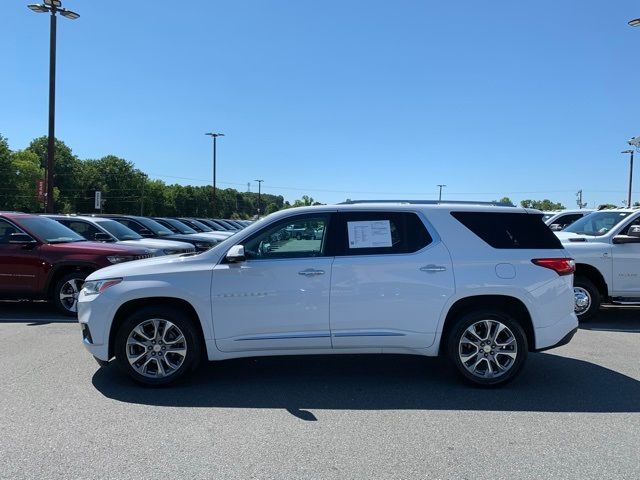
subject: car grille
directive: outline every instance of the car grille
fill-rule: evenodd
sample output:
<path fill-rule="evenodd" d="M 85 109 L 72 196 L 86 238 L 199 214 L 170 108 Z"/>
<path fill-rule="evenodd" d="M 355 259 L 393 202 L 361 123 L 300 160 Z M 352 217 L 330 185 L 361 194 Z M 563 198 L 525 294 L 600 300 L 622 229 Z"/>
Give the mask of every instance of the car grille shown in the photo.
<path fill-rule="evenodd" d="M 150 252 L 149 254 L 137 255 L 133 257 L 133 260 L 137 260 L 144 259 L 152 258 L 153 256 Z"/>

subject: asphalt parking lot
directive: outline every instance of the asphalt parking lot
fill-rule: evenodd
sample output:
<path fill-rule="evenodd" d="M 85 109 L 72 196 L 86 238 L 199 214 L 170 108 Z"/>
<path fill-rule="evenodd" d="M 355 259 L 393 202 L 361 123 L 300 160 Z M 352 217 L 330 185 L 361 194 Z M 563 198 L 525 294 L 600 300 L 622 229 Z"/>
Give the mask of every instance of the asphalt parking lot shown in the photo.
<path fill-rule="evenodd" d="M 461 479 L 578 478 L 640 479 L 640 310 L 633 308 L 609 308 L 579 332 L 568 346 L 531 356 L 522 375 L 502 390 L 481 390 L 461 384 L 445 360 L 405 356 L 342 356 L 242 359 L 207 365 L 185 383 L 172 388 L 156 389 L 138 387 L 111 366 L 100 368 L 81 345 L 78 324 L 57 315 L 46 304 L 0 303 L 0 478 L 82 478 L 361 479 L 452 478 Z"/>

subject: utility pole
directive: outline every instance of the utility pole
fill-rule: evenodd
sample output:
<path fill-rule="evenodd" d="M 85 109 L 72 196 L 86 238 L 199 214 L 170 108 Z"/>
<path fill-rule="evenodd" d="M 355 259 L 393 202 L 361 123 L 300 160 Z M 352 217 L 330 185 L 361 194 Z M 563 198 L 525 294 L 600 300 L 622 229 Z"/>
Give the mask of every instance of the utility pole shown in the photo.
<path fill-rule="evenodd" d="M 588 205 L 585 203 L 583 203 L 583 193 L 582 189 L 576 193 L 577 199 L 577 204 L 579 207 L 579 209 L 582 209 Z"/>
<path fill-rule="evenodd" d="M 442 197 L 442 191 L 443 187 L 444 187 L 448 186 L 444 184 L 439 184 L 437 185 L 439 188 L 439 197 L 438 201 L 440 202 Z"/>
<path fill-rule="evenodd" d="M 213 141 L 213 178 L 212 207 L 212 217 L 215 218 L 216 216 L 216 156 L 216 143 L 217 137 L 221 137 L 225 134 L 219 133 L 208 132 L 204 134 L 212 137 Z"/>
<path fill-rule="evenodd" d="M 259 179 L 253 180 L 257 182 L 258 182 L 259 187 L 258 196 L 258 203 L 257 208 L 258 218 L 260 218 L 260 214 L 261 212 L 260 208 L 261 204 L 261 183 L 265 180 Z"/>

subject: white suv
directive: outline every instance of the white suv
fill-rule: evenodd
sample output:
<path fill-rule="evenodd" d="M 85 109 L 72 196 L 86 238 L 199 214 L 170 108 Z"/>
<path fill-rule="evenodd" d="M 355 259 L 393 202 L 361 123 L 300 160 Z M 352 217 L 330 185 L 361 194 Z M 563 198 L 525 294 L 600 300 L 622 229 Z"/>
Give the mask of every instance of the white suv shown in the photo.
<path fill-rule="evenodd" d="M 517 374 L 530 351 L 546 350 L 569 342 L 578 325 L 573 306 L 573 262 L 541 218 L 541 212 L 510 207 L 416 203 L 378 203 L 307 207 L 286 210 L 271 214 L 201 255 L 146 260 L 102 269 L 89 276 L 80 295 L 78 308 L 85 346 L 102 364 L 114 357 L 123 371 L 141 383 L 157 385 L 172 382 L 194 368 L 202 358 L 217 360 L 249 356 L 339 353 L 398 353 L 450 357 L 462 376 L 476 385 L 503 385 Z M 285 233 L 293 227 L 313 230 L 322 234 L 298 238 Z"/>

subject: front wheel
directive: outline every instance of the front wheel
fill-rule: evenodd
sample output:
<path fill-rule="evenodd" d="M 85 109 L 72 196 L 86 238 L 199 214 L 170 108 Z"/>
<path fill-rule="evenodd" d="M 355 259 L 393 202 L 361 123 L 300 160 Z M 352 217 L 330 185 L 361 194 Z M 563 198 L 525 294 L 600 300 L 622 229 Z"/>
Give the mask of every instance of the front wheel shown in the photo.
<path fill-rule="evenodd" d="M 66 274 L 58 280 L 55 285 L 52 294 L 52 300 L 57 309 L 63 314 L 67 316 L 77 316 L 77 308 L 78 296 L 88 274 L 79 271 Z"/>
<path fill-rule="evenodd" d="M 574 299 L 575 303 L 574 310 L 579 322 L 585 322 L 591 319 L 599 309 L 600 305 L 600 294 L 596 287 L 588 278 L 581 276 L 576 276 L 574 279 Z"/>
<path fill-rule="evenodd" d="M 504 385 L 515 377 L 525 362 L 528 351 L 528 344 L 526 336 L 520 324 L 511 316 L 502 312 L 489 310 L 467 314 L 460 317 L 451 331 L 448 340 L 448 352 L 450 358 L 463 378 L 474 385 L 487 387 Z"/>
<path fill-rule="evenodd" d="M 115 350 L 116 362 L 120 369 L 139 383 L 155 386 L 164 385 L 174 382 L 196 367 L 200 359 L 201 351 L 199 334 L 190 318 L 180 311 L 169 307 L 146 307 L 127 318 L 119 329 L 116 337 Z"/>

